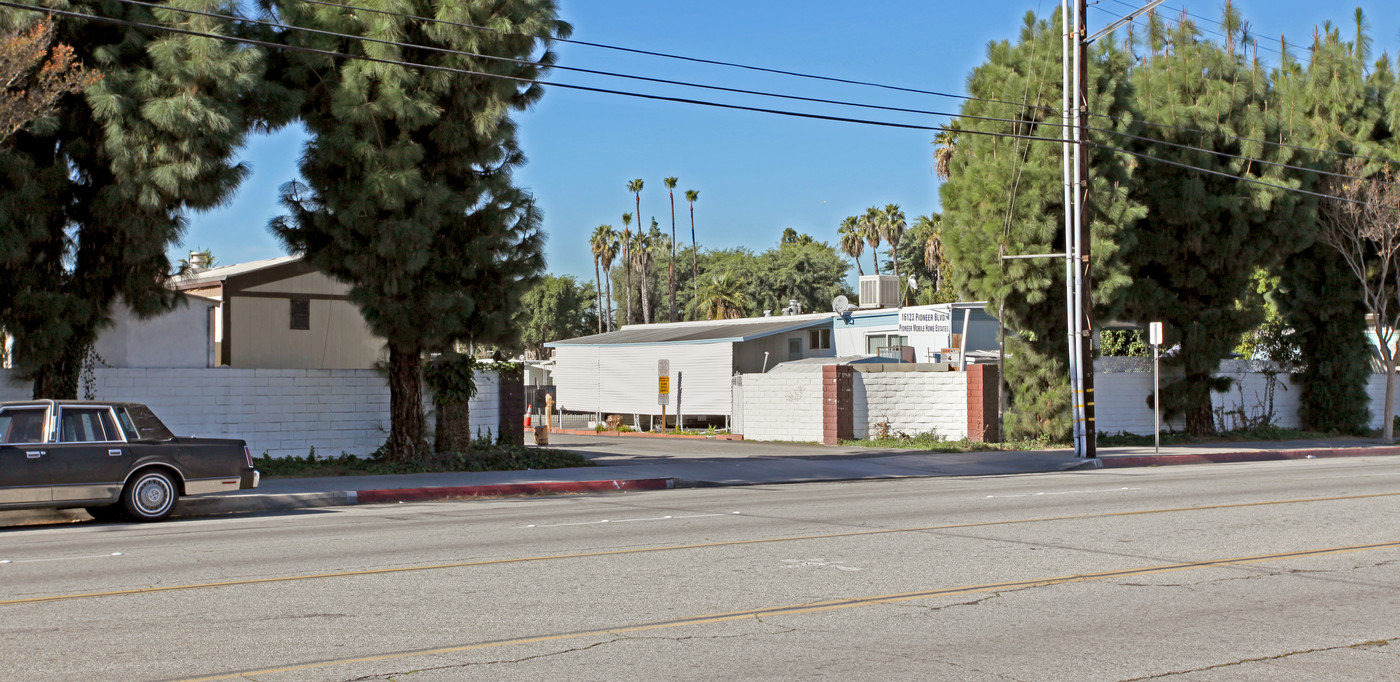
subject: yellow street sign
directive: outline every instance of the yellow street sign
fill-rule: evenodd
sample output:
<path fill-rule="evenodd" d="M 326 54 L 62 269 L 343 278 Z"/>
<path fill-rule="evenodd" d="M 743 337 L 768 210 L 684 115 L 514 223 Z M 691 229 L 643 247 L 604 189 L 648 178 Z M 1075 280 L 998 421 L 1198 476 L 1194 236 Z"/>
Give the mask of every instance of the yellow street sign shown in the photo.
<path fill-rule="evenodd" d="M 658 392 L 664 395 L 669 393 L 669 376 L 662 376 L 658 378 Z"/>

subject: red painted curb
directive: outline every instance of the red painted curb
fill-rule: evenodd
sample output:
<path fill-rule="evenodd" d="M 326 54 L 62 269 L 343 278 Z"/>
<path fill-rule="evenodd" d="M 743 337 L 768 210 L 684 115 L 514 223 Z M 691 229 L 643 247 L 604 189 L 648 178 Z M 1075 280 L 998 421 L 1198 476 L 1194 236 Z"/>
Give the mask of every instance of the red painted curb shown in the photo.
<path fill-rule="evenodd" d="M 1251 462 L 1344 457 L 1375 456 L 1391 456 L 1400 455 L 1400 446 L 1366 448 L 1337 448 L 1271 451 L 1250 451 L 1178 455 L 1109 455 L 1100 458 L 1103 468 L 1118 468 L 1213 463 Z"/>
<path fill-rule="evenodd" d="M 666 478 L 651 479 L 586 481 L 543 482 L 469 486 L 390 489 L 356 491 L 357 504 L 364 504 L 438 500 L 477 497 L 493 497 L 556 494 L 612 492 L 665 489 L 674 488 L 674 479 Z"/>

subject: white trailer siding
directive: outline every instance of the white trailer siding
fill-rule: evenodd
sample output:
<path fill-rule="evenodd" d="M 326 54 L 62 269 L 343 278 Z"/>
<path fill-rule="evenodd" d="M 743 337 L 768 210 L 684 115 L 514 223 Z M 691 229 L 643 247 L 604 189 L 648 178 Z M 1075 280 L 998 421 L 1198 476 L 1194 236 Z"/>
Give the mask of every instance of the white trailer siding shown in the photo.
<path fill-rule="evenodd" d="M 561 344 L 555 348 L 553 375 L 559 409 L 582 412 L 659 414 L 657 372 L 658 360 L 669 360 L 672 392 L 667 412 L 676 413 L 677 387 L 681 392 L 681 413 L 688 415 L 729 415 L 731 411 L 731 379 L 733 372 L 733 342 L 654 344 L 594 346 Z"/>

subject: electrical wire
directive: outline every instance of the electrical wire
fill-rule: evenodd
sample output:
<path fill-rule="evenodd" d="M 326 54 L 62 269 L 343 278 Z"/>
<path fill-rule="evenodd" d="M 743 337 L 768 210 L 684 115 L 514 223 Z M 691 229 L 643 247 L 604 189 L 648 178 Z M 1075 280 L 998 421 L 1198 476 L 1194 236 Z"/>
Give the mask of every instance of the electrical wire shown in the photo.
<path fill-rule="evenodd" d="M 250 38 L 208 33 L 173 27 L 44 7 L 38 7 L 0 0 L 0 6 L 116 25 L 155 30 L 170 33 L 304 53 L 489 78 L 604 94 L 671 102 L 800 118 L 904 129 L 947 132 L 1023 140 L 1062 143 L 1059 139 L 1040 136 L 982 131 L 966 128 L 952 128 L 860 119 L 722 103 L 553 82 L 545 82 L 514 76 L 486 73 L 449 67 L 373 57 L 300 46 L 293 46 Z M 1109 150 L 1188 169 L 1295 192 L 1356 203 L 1352 200 L 1265 182 L 1159 158 L 1110 146 L 1086 141 Z M 998 122 L 1021 124 L 1028 122 L 1000 118 Z"/>
<path fill-rule="evenodd" d="M 1014 105 L 1019 104 L 1011 101 L 983 98 L 958 94 L 814 74 L 660 52 L 556 37 L 550 40 L 557 42 L 628 53 L 772 74 L 909 93 L 972 101 Z M 329 6 L 380 14 L 462 28 L 481 30 L 520 36 L 525 34 L 506 32 L 482 26 L 410 14 L 357 6 L 347 3 L 330 2 L 326 0 L 299 0 L 305 4 Z"/>
<path fill-rule="evenodd" d="M 768 92 L 666 79 L 552 64 L 547 67 L 551 70 L 567 71 L 661 84 L 764 97 L 902 113 L 1005 122 L 1009 119 L 958 114 L 957 113 L 897 107 Z M 187 9 L 138 0 L 116 0 L 121 3 L 232 21 L 249 23 L 324 36 L 467 57 L 526 65 L 535 65 L 534 61 L 469 52 L 440 47 L 354 35 L 278 22 Z M 1044 123 L 1048 126 L 1058 126 L 1062 124 Z"/>
<path fill-rule="evenodd" d="M 587 86 L 551 81 L 541 81 L 515 76 L 488 73 L 450 67 L 374 57 L 301 46 L 292 46 L 257 39 L 201 32 L 192 30 L 44 7 L 37 7 L 0 0 L 0 6 L 52 14 L 73 18 L 219 40 L 276 49 L 400 66 L 541 85 L 564 89 L 718 108 L 809 119 L 903 129 L 959 133 L 1052 142 L 1052 138 L 1011 133 L 998 133 L 931 125 L 923 125 L 853 118 L 724 103 Z M 1000 122 L 1025 123 L 1011 119 L 987 119 Z"/>
<path fill-rule="evenodd" d="M 809 97 L 742 89 L 556 65 L 548 68 L 650 82 L 741 94 L 816 103 L 914 114 L 1020 124 L 1025 122 L 1005 118 L 959 114 Z M 117 0 L 125 4 L 176 11 L 187 14 L 238 22 L 244 22 L 319 35 L 476 58 L 527 65 L 535 64 L 528 60 L 480 54 L 433 46 L 380 39 L 288 24 L 161 5 L 141 0 Z M 1311 171 L 1326 175 L 1355 179 L 1347 175 L 1236 155 L 1103 128 L 1087 128 L 1093 131 L 1185 149 L 1304 171 Z M 1063 128 L 1065 124 L 1040 121 L 1035 124 L 1053 128 Z M 1007 102 L 1024 109 L 1033 109 L 1028 102 Z M 417 18 L 412 16 L 387 13 L 406 18 Z"/>

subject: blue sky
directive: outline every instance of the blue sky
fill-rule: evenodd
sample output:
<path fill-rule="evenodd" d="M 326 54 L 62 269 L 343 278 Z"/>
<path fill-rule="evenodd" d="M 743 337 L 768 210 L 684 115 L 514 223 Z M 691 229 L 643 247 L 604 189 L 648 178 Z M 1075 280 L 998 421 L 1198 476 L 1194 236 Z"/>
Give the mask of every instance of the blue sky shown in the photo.
<path fill-rule="evenodd" d="M 770 248 L 787 226 L 831 242 L 841 219 L 873 205 L 900 204 L 910 218 L 939 209 L 930 142 L 934 133 L 794 118 L 551 88 L 537 107 L 518 116 L 528 163 L 516 176 L 544 209 L 549 272 L 593 279 L 593 266 L 585 242 L 592 230 L 603 222 L 621 228 L 620 214 L 635 207 L 626 182 L 643 178 L 642 216 L 670 229 L 670 207 L 662 179 L 678 176 L 676 218 L 678 235 L 688 242 L 689 224 L 683 190 L 699 190 L 695 211 L 697 235 L 702 248 Z M 708 0 L 686 3 L 621 0 L 560 0 L 561 15 L 575 27 L 571 39 L 947 93 L 964 93 L 968 72 L 982 61 L 989 41 L 1014 39 L 1028 10 L 1049 16 L 1058 2 L 932 2 L 928 0 L 886 0 L 865 4 L 827 0 Z M 212 249 L 220 265 L 285 255 L 266 225 L 280 211 L 276 188 L 294 176 L 305 133 L 293 126 L 275 134 L 250 137 L 241 155 L 253 172 L 227 207 L 190 216 L 185 241 L 171 250 L 172 261 L 197 248 Z M 804 96 L 956 113 L 959 100 L 806 80 L 563 44 L 557 47 L 560 65 Z M 1350 36 L 1358 3 L 1371 21 L 1374 54 L 1400 52 L 1400 8 L 1391 0 L 1338 3 L 1297 0 L 1240 0 L 1235 3 L 1260 39 L 1261 57 L 1271 57 L 1282 33 L 1292 46 L 1310 43 L 1314 27 L 1329 19 Z M 550 81 L 772 108 L 928 125 L 946 124 L 947 117 L 900 114 L 750 97 L 556 71 Z M 1184 6 L 1204 29 L 1217 30 L 1222 3 L 1167 1 L 1169 17 Z M 1089 11 L 1090 32 L 1105 25 L 1145 0 L 1099 0 Z"/>

